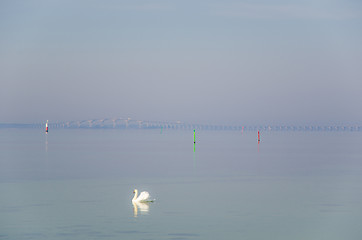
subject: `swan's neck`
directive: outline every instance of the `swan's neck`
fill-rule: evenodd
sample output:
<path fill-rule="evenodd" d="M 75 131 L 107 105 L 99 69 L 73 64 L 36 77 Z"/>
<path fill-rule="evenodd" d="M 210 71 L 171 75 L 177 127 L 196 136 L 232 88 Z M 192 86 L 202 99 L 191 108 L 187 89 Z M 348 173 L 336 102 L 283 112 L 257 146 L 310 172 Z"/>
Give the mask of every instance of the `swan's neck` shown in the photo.
<path fill-rule="evenodd" d="M 134 191 L 134 196 L 132 200 L 133 203 L 137 198 L 138 194 L 138 190 L 136 188 Z"/>

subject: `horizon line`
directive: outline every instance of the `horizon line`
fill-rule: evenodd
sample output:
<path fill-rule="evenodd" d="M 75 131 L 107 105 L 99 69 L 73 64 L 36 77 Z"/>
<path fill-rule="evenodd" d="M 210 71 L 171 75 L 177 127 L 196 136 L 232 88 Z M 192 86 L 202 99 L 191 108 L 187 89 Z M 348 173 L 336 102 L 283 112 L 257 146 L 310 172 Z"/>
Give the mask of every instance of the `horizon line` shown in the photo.
<path fill-rule="evenodd" d="M 199 130 L 244 131 L 255 131 L 259 130 L 270 131 L 362 131 L 362 125 L 358 124 L 210 124 L 190 123 L 178 121 L 153 121 L 137 120 L 129 118 L 107 118 L 103 119 L 99 119 L 75 121 L 63 121 L 49 122 L 48 124 L 50 129 L 127 129 L 159 129 L 182 130 L 192 130 L 196 129 Z M 44 128 L 47 121 L 40 123 L 0 123 L 0 129 L 5 128 Z"/>

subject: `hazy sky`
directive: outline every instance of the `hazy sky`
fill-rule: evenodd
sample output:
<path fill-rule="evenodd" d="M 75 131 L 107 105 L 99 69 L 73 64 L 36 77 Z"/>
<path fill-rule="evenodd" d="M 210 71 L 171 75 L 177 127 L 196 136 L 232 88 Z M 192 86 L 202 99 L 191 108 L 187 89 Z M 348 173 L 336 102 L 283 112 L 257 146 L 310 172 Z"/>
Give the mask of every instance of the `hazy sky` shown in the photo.
<path fill-rule="evenodd" d="M 327 124 L 362 123 L 362 2 L 358 0 L 311 0 L 295 1 L 275 0 L 238 1 L 228 0 L 158 0 L 100 1 L 92 0 L 23 0 L 0 1 L 0 122 L 29 122 L 65 120 L 79 120 L 114 117 L 129 117 L 141 120 L 175 120 L 204 123 L 323 123 Z"/>

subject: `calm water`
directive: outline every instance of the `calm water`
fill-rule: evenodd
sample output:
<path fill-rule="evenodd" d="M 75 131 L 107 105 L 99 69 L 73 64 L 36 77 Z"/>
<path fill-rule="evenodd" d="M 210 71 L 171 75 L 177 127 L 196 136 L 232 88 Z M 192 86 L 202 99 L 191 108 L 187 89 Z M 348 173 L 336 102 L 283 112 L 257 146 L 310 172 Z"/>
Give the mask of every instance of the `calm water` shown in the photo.
<path fill-rule="evenodd" d="M 194 149 L 192 131 L 164 131 L 161 135 L 159 130 L 51 130 L 47 137 L 40 129 L 0 129 L 0 239 L 201 239 L 329 239 L 362 239 L 362 133 L 356 132 L 261 132 L 261 144 L 257 143 L 256 132 L 197 132 L 197 142 Z M 133 188 L 149 191 L 156 201 L 148 205 L 132 206 Z"/>

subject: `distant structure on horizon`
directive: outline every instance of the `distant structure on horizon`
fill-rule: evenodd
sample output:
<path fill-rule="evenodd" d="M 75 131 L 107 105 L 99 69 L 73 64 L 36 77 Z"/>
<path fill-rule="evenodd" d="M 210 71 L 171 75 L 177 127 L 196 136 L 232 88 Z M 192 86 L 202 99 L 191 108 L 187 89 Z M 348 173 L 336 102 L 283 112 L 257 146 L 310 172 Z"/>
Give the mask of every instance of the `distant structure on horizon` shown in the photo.
<path fill-rule="evenodd" d="M 201 124 L 189 123 L 178 121 L 157 121 L 137 120 L 129 118 L 106 118 L 102 119 L 96 119 L 76 121 L 65 121 L 47 122 L 47 127 L 54 129 L 128 129 L 155 129 L 190 130 L 194 130 L 227 131 L 242 131 L 240 132 L 249 131 L 362 131 L 362 126 L 355 125 L 345 126 L 316 126 L 310 125 L 306 126 L 286 125 L 266 125 L 268 126 L 260 125 L 231 125 L 209 124 Z M 23 124 L 10 124 L 0 124 L 0 128 L 44 128 L 45 123 Z"/>

